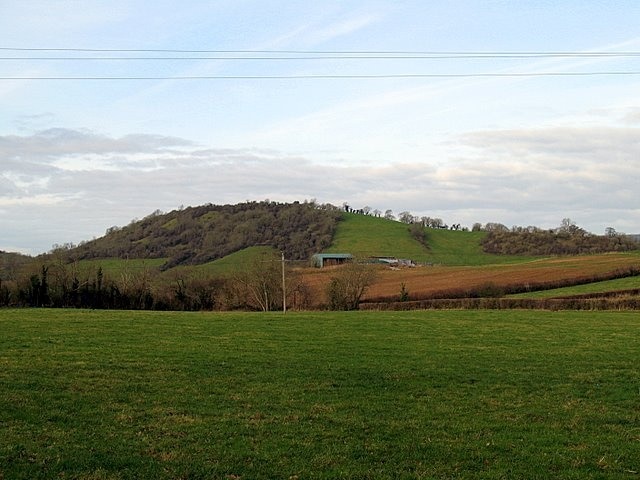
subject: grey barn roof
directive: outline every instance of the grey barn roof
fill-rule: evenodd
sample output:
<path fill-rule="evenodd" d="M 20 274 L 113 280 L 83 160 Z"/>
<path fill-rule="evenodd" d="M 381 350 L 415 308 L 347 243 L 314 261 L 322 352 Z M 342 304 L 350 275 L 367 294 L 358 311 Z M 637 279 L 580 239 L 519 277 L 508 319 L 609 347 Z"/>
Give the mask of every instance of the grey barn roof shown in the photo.
<path fill-rule="evenodd" d="M 322 254 L 314 254 L 312 257 L 312 262 L 314 266 L 322 268 L 326 261 L 337 261 L 341 263 L 351 259 L 354 257 L 348 253 L 324 253 Z"/>

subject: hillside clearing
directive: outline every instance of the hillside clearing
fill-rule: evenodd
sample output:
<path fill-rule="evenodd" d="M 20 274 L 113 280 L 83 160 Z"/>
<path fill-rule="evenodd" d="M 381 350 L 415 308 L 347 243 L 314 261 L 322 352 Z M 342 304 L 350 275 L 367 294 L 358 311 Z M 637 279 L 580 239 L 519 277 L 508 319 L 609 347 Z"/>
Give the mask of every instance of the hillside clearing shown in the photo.
<path fill-rule="evenodd" d="M 331 245 L 325 252 L 350 253 L 361 261 L 373 256 L 386 256 L 410 259 L 419 263 L 456 266 L 465 265 L 479 265 L 522 262 L 531 259 L 524 256 L 490 255 L 483 252 L 480 242 L 487 232 L 470 232 L 428 228 L 424 228 L 426 245 L 422 244 L 410 235 L 408 224 L 382 218 L 350 213 L 343 213 Z"/>

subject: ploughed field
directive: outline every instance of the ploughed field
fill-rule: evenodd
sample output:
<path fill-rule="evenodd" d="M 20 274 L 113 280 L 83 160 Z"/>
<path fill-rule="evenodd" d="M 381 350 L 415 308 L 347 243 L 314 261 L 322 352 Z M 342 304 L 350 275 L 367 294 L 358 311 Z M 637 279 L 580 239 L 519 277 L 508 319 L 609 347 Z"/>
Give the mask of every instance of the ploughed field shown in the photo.
<path fill-rule="evenodd" d="M 632 266 L 640 267 L 640 255 L 634 253 L 552 257 L 516 263 L 481 265 L 477 266 L 455 266 L 435 265 L 410 268 L 391 269 L 387 267 L 379 267 L 376 282 L 364 293 L 363 302 L 382 298 L 389 299 L 399 296 L 403 282 L 411 298 L 424 298 L 437 292 L 470 289 L 489 283 L 502 287 L 516 284 L 521 285 L 552 282 L 562 280 L 597 276 Z M 313 288 L 316 298 L 322 298 L 323 291 L 332 275 L 332 268 L 322 269 L 304 269 L 303 279 Z"/>
<path fill-rule="evenodd" d="M 640 320 L 636 312 L 457 311 L 269 313 L 200 313 L 6 309 L 0 313 L 0 478 L 73 478 L 96 479 L 177 478 L 260 479 L 377 478 L 635 478 L 640 472 L 640 384 Z"/>

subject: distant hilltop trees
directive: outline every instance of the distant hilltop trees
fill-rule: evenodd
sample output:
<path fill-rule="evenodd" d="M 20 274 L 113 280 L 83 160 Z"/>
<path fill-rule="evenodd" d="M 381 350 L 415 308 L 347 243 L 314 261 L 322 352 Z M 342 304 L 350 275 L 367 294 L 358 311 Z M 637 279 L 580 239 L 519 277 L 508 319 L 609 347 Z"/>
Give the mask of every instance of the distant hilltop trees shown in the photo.
<path fill-rule="evenodd" d="M 579 227 L 570 219 L 564 218 L 560 226 L 554 229 L 543 229 L 531 226 L 525 227 L 513 227 L 509 230 L 506 226 L 499 224 L 489 224 L 483 229 L 488 232 L 482 241 L 483 250 L 488 253 L 499 254 L 540 256 L 541 255 L 569 255 L 593 253 L 618 252 L 637 250 L 640 245 L 632 236 L 617 233 L 612 227 L 607 228 L 604 235 L 594 235 Z"/>

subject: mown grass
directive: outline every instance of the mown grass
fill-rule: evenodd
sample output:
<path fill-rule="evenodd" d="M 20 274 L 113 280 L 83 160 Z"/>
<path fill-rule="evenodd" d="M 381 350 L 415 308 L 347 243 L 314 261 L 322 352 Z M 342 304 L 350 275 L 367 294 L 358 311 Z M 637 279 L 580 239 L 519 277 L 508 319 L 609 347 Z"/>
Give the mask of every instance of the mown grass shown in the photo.
<path fill-rule="evenodd" d="M 640 375 L 638 368 L 640 322 L 635 313 L 571 312 L 372 312 L 287 314 L 111 312 L 47 310 L 0 310 L 0 478 L 64 478 L 109 479 L 158 478 L 295 479 L 318 478 L 632 478 L 640 472 Z"/>

